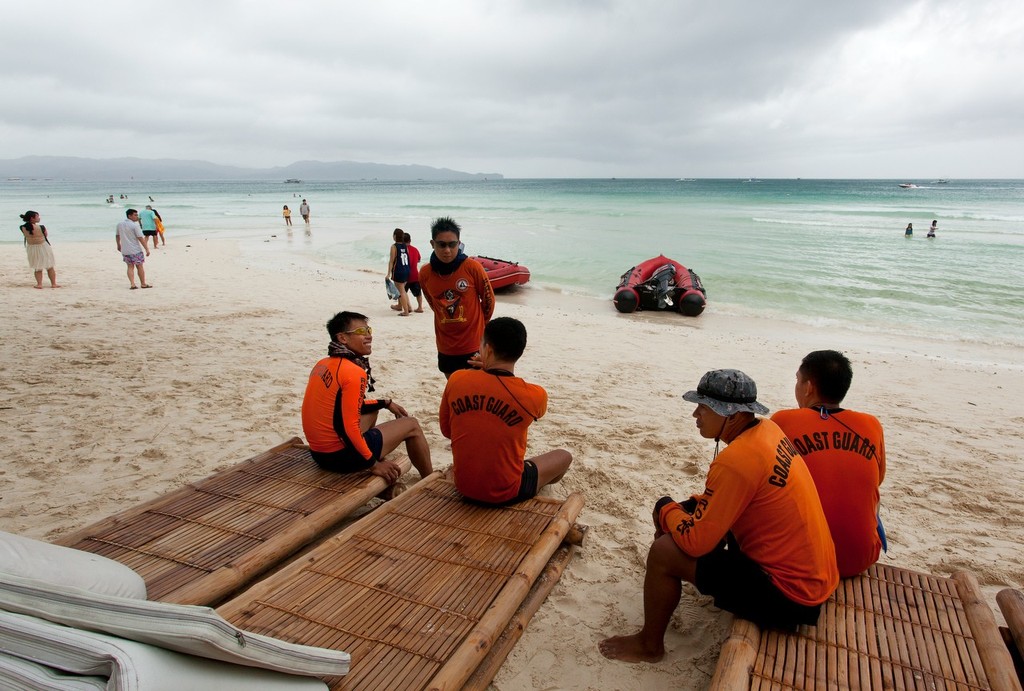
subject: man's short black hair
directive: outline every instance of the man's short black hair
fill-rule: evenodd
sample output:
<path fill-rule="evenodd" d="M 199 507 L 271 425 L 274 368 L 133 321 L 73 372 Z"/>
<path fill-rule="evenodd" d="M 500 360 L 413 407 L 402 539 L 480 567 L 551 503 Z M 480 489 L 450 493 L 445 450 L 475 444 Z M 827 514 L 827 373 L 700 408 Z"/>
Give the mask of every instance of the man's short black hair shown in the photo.
<path fill-rule="evenodd" d="M 359 313 L 347 311 L 343 311 L 338 313 L 327 322 L 326 326 L 330 339 L 333 341 L 336 335 L 350 329 L 352 322 L 357 321 L 369 321 L 365 315 Z"/>
<path fill-rule="evenodd" d="M 126 218 L 129 217 L 134 214 L 137 214 L 138 212 L 136 209 L 130 208 L 126 210 Z"/>
<path fill-rule="evenodd" d="M 818 392 L 825 402 L 832 404 L 839 404 L 847 393 L 851 385 L 853 373 L 850 361 L 840 352 L 833 350 L 820 350 L 811 352 L 803 358 L 799 370 L 804 378 L 814 383 Z"/>
<path fill-rule="evenodd" d="M 440 234 L 444 232 L 451 232 L 455 234 L 457 238 L 461 239 L 461 228 L 454 220 L 449 217 L 440 217 L 435 220 L 431 228 L 431 240 L 435 239 Z"/>
<path fill-rule="evenodd" d="M 527 342 L 527 333 L 524 325 L 519 320 L 509 317 L 498 317 L 489 321 L 485 327 L 483 337 L 484 342 L 489 345 L 500 359 L 516 361 L 523 355 Z"/>

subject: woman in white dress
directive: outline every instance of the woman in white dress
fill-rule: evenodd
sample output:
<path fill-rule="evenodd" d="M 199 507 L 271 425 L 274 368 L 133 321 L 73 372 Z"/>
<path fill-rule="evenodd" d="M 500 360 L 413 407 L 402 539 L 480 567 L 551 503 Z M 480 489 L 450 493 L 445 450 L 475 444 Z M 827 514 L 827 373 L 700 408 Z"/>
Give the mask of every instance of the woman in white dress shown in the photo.
<path fill-rule="evenodd" d="M 35 289 L 43 289 L 43 271 L 46 271 L 52 288 L 60 287 L 56 282 L 55 260 L 45 226 L 39 223 L 40 215 L 36 212 L 31 210 L 20 216 L 25 223 L 20 228 L 24 238 L 29 264 L 34 273 L 36 281 Z"/>

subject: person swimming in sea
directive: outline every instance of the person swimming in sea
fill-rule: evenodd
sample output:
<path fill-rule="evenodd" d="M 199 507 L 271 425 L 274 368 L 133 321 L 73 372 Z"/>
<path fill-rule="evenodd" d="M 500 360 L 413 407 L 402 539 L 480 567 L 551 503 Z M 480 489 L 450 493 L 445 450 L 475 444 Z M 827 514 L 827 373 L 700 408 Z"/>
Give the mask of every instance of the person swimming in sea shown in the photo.
<path fill-rule="evenodd" d="M 936 236 L 937 224 L 937 220 L 933 220 L 926 236 L 928 238 L 935 238 Z"/>

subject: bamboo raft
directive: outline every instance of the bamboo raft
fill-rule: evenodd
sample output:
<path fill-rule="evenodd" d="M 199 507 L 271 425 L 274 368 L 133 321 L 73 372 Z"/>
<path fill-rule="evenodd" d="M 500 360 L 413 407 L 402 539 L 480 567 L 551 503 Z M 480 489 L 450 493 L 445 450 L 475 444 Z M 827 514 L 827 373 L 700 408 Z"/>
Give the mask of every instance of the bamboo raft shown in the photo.
<path fill-rule="evenodd" d="M 56 543 L 120 561 L 140 574 L 146 582 L 149 599 L 182 604 L 215 605 L 332 528 L 387 487 L 385 481 L 368 473 L 342 475 L 319 470 L 302 440 L 296 437 L 248 460 L 196 482 L 61 537 Z M 408 457 L 395 458 L 404 473 L 411 467 Z"/>
<path fill-rule="evenodd" d="M 990 607 L 984 602 L 976 578 L 966 571 L 947 578 L 876 564 L 864 575 L 841 581 L 836 593 L 824 604 L 817 626 L 802 626 L 794 633 L 763 631 L 749 621 L 735 619 L 729 636 L 723 646 L 710 688 L 719 691 L 731 689 L 994 689 L 998 691 L 1022 688 Z"/>
<path fill-rule="evenodd" d="M 221 615 L 243 629 L 298 643 L 348 651 L 353 659 L 348 676 L 324 678 L 331 689 L 485 689 L 571 557 L 577 545 L 586 531 L 573 525 L 584 501 L 577 493 L 562 502 L 540 497 L 505 508 L 484 508 L 463 501 L 448 478 L 436 472 L 404 494 L 355 523 L 218 609 Z"/>

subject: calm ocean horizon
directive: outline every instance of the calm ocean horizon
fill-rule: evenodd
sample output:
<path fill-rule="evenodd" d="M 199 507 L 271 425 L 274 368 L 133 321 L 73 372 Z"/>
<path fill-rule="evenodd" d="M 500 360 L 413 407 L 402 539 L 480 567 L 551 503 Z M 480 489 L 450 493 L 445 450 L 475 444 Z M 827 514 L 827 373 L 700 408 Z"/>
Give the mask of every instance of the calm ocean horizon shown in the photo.
<path fill-rule="evenodd" d="M 645 259 L 662 253 L 699 273 L 708 292 L 708 310 L 791 320 L 826 328 L 833 325 L 894 335 L 923 335 L 941 340 L 1024 345 L 1024 180 L 911 181 L 895 180 L 738 180 L 639 179 L 527 180 L 504 179 L 457 182 L 173 182 L 169 181 L 69 182 L 50 180 L 0 181 L 0 208 L 11 227 L 3 242 L 20 243 L 19 215 L 29 209 L 39 212 L 52 237 L 59 266 L 61 242 L 113 239 L 114 227 L 129 205 L 140 209 L 150 202 L 163 215 L 170 244 L 206 237 L 237 238 L 248 260 L 273 264 L 304 256 L 327 264 L 384 271 L 393 228 L 405 228 L 426 258 L 429 254 L 429 227 L 433 218 L 449 215 L 461 224 L 468 253 L 518 261 L 532 270 L 531 289 L 547 288 L 610 301 L 597 309 L 613 309 L 610 299 L 621 274 Z M 302 198 L 308 199 L 312 212 L 308 233 L 297 210 Z M 284 204 L 291 206 L 294 226 L 289 234 L 280 213 Z M 924 238 L 933 219 L 939 221 L 936 239 Z M 915 225 L 912 239 L 904 239 L 906 223 Z M 916 182 L 917 188 L 899 188 L 900 182 Z"/>

